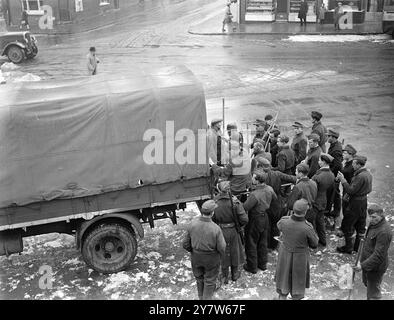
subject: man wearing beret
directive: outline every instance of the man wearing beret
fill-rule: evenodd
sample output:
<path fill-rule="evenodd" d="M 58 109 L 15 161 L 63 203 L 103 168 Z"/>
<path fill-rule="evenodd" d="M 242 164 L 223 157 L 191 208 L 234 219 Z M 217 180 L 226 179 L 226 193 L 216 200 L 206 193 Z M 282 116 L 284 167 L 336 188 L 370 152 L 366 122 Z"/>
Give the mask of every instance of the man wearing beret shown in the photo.
<path fill-rule="evenodd" d="M 288 144 L 289 140 L 289 137 L 285 135 L 279 135 L 277 144 L 278 142 L 279 151 L 277 156 L 275 166 L 271 169 L 275 171 L 277 171 L 276 170 L 284 173 L 289 175 L 294 173 L 293 172 L 295 163 L 295 157 L 294 152 L 290 147 Z"/>
<path fill-rule="evenodd" d="M 243 265 L 244 261 L 244 249 L 240 235 L 237 229 L 237 226 L 241 227 L 247 224 L 248 220 L 248 217 L 241 202 L 234 196 L 231 202 L 230 197 L 230 185 L 229 181 L 223 181 L 218 184 L 219 195 L 215 199 L 218 206 L 215 210 L 212 220 L 219 225 L 222 230 L 226 243 L 226 254 L 221 258 L 222 280 L 226 285 L 229 280 L 229 269 L 231 266 L 231 276 L 233 281 L 236 281 L 240 276 L 239 266 Z"/>
<path fill-rule="evenodd" d="M 340 253 L 352 253 L 353 250 L 357 252 L 361 237 L 363 236 L 365 232 L 367 208 L 367 196 L 372 190 L 372 176 L 365 166 L 367 158 L 359 155 L 354 158 L 352 164 L 355 171 L 350 185 L 346 180 L 341 172 L 339 172 L 337 177 L 342 184 L 344 190 L 349 196 L 349 205 L 343 213 L 342 229 L 345 239 L 345 246 L 336 248 Z M 355 242 L 353 247 L 352 236 L 354 232 L 354 228 L 357 233 Z"/>
<path fill-rule="evenodd" d="M 317 196 L 314 204 L 314 208 L 316 213 L 315 225 L 317 234 L 319 238 L 319 244 L 326 247 L 326 233 L 324 215 L 327 203 L 327 190 L 333 187 L 335 179 L 334 175 L 330 169 L 330 165 L 333 160 L 332 156 L 328 154 L 321 154 L 319 162 L 320 169 L 316 173 L 311 179 L 316 182 L 317 188 Z"/>
<path fill-rule="evenodd" d="M 305 215 L 309 207 L 308 202 L 304 199 L 300 199 L 295 202 L 293 208 L 293 214 L 290 216 L 283 216 L 277 225 L 281 233 L 281 243 L 279 249 L 275 277 L 276 287 L 280 300 L 285 300 L 290 292 L 293 300 L 299 300 L 304 298 L 306 288 L 310 287 L 309 248 L 315 249 L 318 245 L 318 238 L 313 228 L 312 224 L 305 220 Z"/>
<path fill-rule="evenodd" d="M 328 152 L 328 154 L 332 156 L 333 160 L 330 165 L 330 168 L 336 178 L 339 171 L 343 170 L 342 169 L 343 154 L 342 145 L 338 140 L 339 136 L 339 132 L 335 131 L 336 130 L 330 128 L 327 135 L 330 146 Z M 329 189 L 327 191 L 327 205 L 326 212 L 327 210 L 327 215 L 335 219 L 339 216 L 341 208 L 341 199 L 339 187 L 339 181 L 335 181 L 334 185 Z M 334 224 L 335 227 L 335 221 Z"/>
<path fill-rule="evenodd" d="M 325 126 L 321 123 L 322 114 L 321 113 L 316 111 L 312 111 L 311 113 L 312 123 L 313 124 L 311 133 L 316 133 L 319 137 L 319 145 L 321 149 L 324 154 L 326 152 L 326 148 L 325 144 L 327 141 L 326 130 Z"/>
<path fill-rule="evenodd" d="M 300 199 L 306 199 L 309 205 L 309 208 L 306 214 L 306 219 L 313 224 L 315 223 L 315 211 L 313 207 L 317 196 L 317 187 L 316 182 L 308 178 L 309 167 L 305 164 L 299 164 L 296 168 L 297 181 L 290 194 L 287 202 L 289 210 L 293 210 L 293 206 L 296 201 Z"/>
<path fill-rule="evenodd" d="M 300 162 L 306 158 L 307 148 L 307 143 L 308 145 L 307 139 L 304 134 L 303 129 L 304 125 L 299 122 L 295 122 L 292 126 L 294 130 L 295 135 L 294 136 L 291 144 L 291 148 L 294 152 L 295 156 L 295 166 L 299 164 Z"/>
<path fill-rule="evenodd" d="M 366 233 L 365 242 L 361 255 L 361 266 L 363 283 L 367 288 L 367 300 L 377 300 L 381 299 L 381 284 L 383 276 L 387 269 L 389 263 L 388 252 L 392 239 L 392 231 L 387 221 L 382 207 L 376 204 L 371 204 L 368 209 L 368 214 L 370 222 Z M 359 270 L 358 266 L 354 269 Z"/>
<path fill-rule="evenodd" d="M 247 262 L 244 266 L 244 269 L 248 272 L 255 274 L 259 269 L 265 271 L 267 268 L 268 253 L 267 244 L 268 231 L 269 223 L 267 210 L 271 207 L 271 202 L 277 198 L 276 194 L 271 187 L 265 184 L 267 174 L 263 172 L 258 172 L 253 175 L 253 181 L 255 185 L 255 189 L 249 195 L 247 200 L 243 205 L 248 214 L 249 221 L 245 229 L 245 249 Z"/>
<path fill-rule="evenodd" d="M 183 242 L 183 248 L 191 253 L 191 258 L 192 270 L 197 282 L 197 286 L 198 296 L 200 300 L 208 300 L 212 299 L 216 287 L 216 283 L 219 273 L 221 258 L 225 255 L 226 243 L 221 228 L 211 220 L 217 206 L 214 200 L 206 200 L 201 207 L 201 216 L 193 220 L 190 225 Z"/>
<path fill-rule="evenodd" d="M 207 145 L 208 155 L 211 162 L 220 166 L 225 164 L 227 159 L 226 154 L 227 147 L 226 142 L 221 131 L 221 126 L 222 120 L 214 118 L 211 122 L 211 126 L 207 133 Z"/>
<path fill-rule="evenodd" d="M 316 173 L 319 168 L 319 164 L 320 154 L 322 153 L 322 149 L 319 147 L 319 143 L 320 137 L 316 134 L 314 133 L 308 136 L 308 140 L 309 150 L 308 150 L 306 159 L 301 162 L 307 164 L 309 168 L 308 177 L 310 178 Z"/>

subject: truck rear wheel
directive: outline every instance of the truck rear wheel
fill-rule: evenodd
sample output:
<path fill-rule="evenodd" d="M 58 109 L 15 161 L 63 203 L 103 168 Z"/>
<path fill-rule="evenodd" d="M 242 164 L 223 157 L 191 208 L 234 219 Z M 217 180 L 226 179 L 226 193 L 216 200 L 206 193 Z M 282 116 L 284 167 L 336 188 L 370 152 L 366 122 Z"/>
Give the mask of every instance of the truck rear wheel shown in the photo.
<path fill-rule="evenodd" d="M 134 232 L 131 227 L 129 227 L 121 223 L 105 223 L 103 222 L 86 231 L 86 233 L 82 243 L 82 255 L 88 266 L 101 273 L 115 273 L 124 270 L 131 264 L 135 257 L 137 252 L 137 242 Z"/>

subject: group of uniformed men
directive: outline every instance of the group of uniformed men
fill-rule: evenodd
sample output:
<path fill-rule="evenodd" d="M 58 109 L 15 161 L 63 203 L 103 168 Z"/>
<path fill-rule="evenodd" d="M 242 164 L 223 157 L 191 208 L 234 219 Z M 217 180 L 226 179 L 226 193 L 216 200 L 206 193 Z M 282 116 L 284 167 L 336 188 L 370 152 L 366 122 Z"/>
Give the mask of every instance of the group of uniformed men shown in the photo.
<path fill-rule="evenodd" d="M 309 248 L 326 247 L 326 223 L 337 220 L 342 208 L 343 218 L 337 235 L 345 238 L 345 245 L 337 248 L 337 252 L 350 254 L 358 250 L 361 239 L 365 236 L 367 211 L 367 196 L 372 190 L 372 176 L 365 166 L 368 158 L 357 154 L 357 150 L 348 143 L 344 148 L 338 139 L 340 135 L 337 130 L 325 128 L 321 121 L 322 114 L 314 110 L 311 114 L 312 130 L 307 137 L 304 133 L 304 125 L 298 121 L 293 124 L 294 134 L 291 144 L 288 136 L 281 134 L 275 118 L 268 114 L 264 120 L 255 120 L 256 134 L 251 145 L 245 145 L 242 133 L 237 130 L 236 124 L 227 125 L 228 138 L 224 138 L 220 129 L 222 120 L 213 119 L 208 135 L 208 153 L 213 173 L 217 180 L 217 197 L 203 203 L 200 209 L 202 216 L 192 222 L 182 246 L 191 253 L 192 267 L 197 283 L 199 299 L 211 299 L 217 286 L 216 281 L 220 273 L 221 283 L 228 284 L 231 271 L 231 278 L 234 282 L 239 278 L 242 264 L 245 271 L 253 274 L 267 269 L 268 249 L 275 250 L 280 242 L 275 279 L 279 299 L 286 299 L 289 294 L 295 299 L 302 299 L 309 284 Z M 363 268 L 363 279 L 366 286 L 368 299 L 380 299 L 380 284 L 387 267 L 387 251 L 391 241 L 391 232 L 384 217 L 383 208 L 373 205 L 367 213 L 382 218 L 376 224 L 380 229 L 380 242 L 368 238 L 369 229 L 375 227 L 372 221 L 367 233 L 366 244 L 370 251 L 362 254 L 361 260 L 368 268 Z M 357 235 L 353 244 L 353 237 L 355 230 Z M 326 142 L 330 147 L 326 153 Z M 340 183 L 343 191 L 341 196 Z"/>

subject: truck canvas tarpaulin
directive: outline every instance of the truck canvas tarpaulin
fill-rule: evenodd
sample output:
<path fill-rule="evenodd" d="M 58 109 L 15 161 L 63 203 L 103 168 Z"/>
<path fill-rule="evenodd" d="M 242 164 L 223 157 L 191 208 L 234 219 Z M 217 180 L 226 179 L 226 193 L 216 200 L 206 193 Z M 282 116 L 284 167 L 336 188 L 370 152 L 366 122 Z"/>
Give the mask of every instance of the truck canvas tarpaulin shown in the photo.
<path fill-rule="evenodd" d="M 94 195 L 110 191 L 136 188 L 141 184 L 158 184 L 185 179 L 190 179 L 209 175 L 209 166 L 205 164 L 196 164 L 198 148 L 197 137 L 198 129 L 206 129 L 207 125 L 204 93 L 202 86 L 188 69 L 181 67 L 169 67 L 145 74 L 137 69 L 133 75 L 114 79 L 105 75 L 61 81 L 46 81 L 8 84 L 0 86 L 0 208 L 16 205 L 20 206 L 35 202 Z M 166 145 L 168 122 L 173 123 L 175 135 L 179 129 L 191 129 L 195 136 L 195 163 L 181 164 L 175 160 L 173 164 L 166 163 L 168 149 Z M 157 129 L 164 137 L 157 143 L 162 143 L 164 155 L 162 164 L 147 164 L 143 157 L 145 148 L 153 142 L 142 139 L 148 129 Z M 175 149 L 184 142 L 172 140 Z"/>

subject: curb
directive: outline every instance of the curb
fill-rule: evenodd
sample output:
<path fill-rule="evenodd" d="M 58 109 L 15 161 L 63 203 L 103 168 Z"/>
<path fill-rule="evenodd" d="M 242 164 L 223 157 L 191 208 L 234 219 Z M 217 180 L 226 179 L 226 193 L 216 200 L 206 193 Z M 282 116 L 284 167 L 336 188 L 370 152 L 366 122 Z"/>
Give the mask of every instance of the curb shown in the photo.
<path fill-rule="evenodd" d="M 374 35 L 385 34 L 382 32 L 373 32 L 353 33 L 346 32 L 342 33 L 318 32 L 309 32 L 299 33 L 293 32 L 295 33 L 273 32 L 236 32 L 226 33 L 228 32 L 220 33 L 218 32 L 214 33 L 214 32 L 210 33 L 196 32 L 189 30 L 188 29 L 188 33 L 195 35 L 213 36 L 213 35 L 217 36 L 220 35 L 225 36 L 223 35 L 229 36 L 250 35 L 280 35 L 284 36 L 295 35 Z"/>

